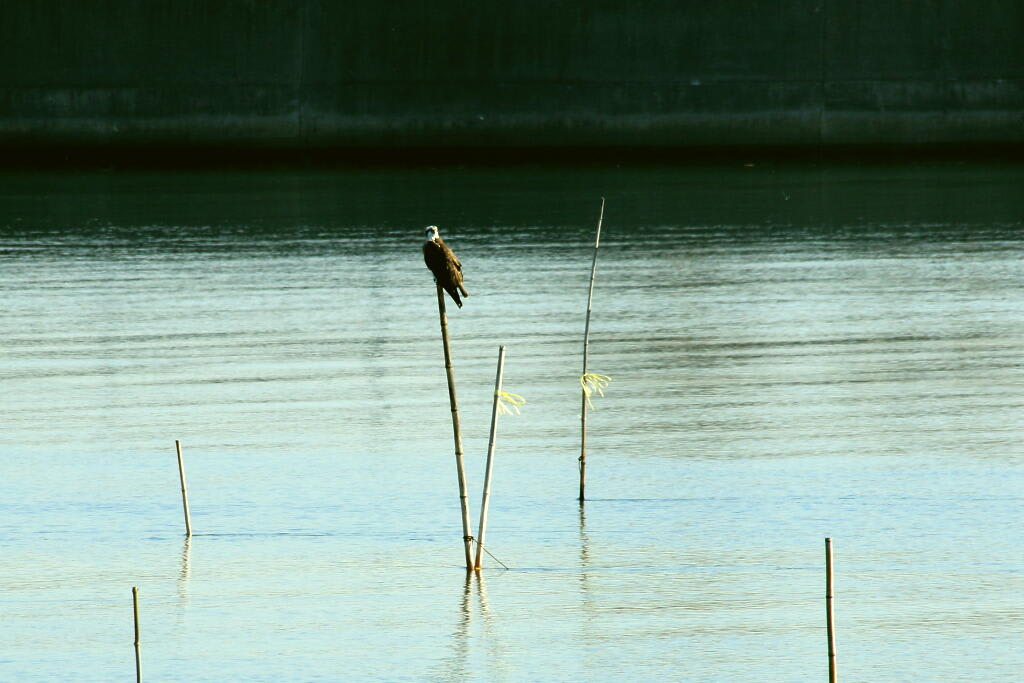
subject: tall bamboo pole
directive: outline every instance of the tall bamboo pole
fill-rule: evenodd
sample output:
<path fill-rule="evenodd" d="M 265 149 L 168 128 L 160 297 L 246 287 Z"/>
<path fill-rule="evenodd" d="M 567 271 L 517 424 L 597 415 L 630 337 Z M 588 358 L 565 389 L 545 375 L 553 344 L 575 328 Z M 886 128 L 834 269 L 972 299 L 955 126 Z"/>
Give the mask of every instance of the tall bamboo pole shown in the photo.
<path fill-rule="evenodd" d="M 826 612 L 829 670 L 829 683 L 837 683 L 837 670 L 835 638 L 834 596 L 833 575 L 832 544 L 832 538 L 825 538 L 826 589 Z"/>
<path fill-rule="evenodd" d="M 138 604 L 138 587 L 132 587 L 133 612 L 134 624 L 134 644 L 136 667 L 136 675 L 137 683 L 141 683 L 141 666 L 140 643 L 139 617 Z"/>
<path fill-rule="evenodd" d="M 482 555 L 484 547 L 488 508 L 490 493 L 490 487 L 493 465 L 493 459 L 496 443 L 496 434 L 499 402 L 502 385 L 504 362 L 506 347 L 500 345 L 498 356 L 494 395 L 493 400 L 489 439 L 483 488 L 475 564 L 477 570 L 482 569 Z"/>
<path fill-rule="evenodd" d="M 583 346 L 583 368 L 581 378 L 587 374 L 588 366 L 590 321 L 591 317 L 594 286 L 596 275 L 596 266 L 605 201 L 602 196 L 599 216 L 597 226 L 588 295 Z M 579 500 L 581 504 L 585 499 L 586 467 L 586 449 L 587 397 L 586 389 L 581 387 L 581 449 L 579 459 Z"/>
<path fill-rule="evenodd" d="M 460 421 L 452 362 L 444 297 L 444 292 L 440 284 L 436 285 L 440 325 L 443 345 L 448 388 L 452 419 L 455 454 L 459 489 L 463 534 L 464 549 L 467 571 L 472 571 L 474 567 L 472 548 L 471 524 L 468 503 L 467 482 L 465 473 Z"/>
<path fill-rule="evenodd" d="M 186 479 L 181 447 L 180 440 L 175 440 L 180 481 L 183 507 L 186 531 L 186 537 L 191 537 L 192 533 L 191 528 Z"/>

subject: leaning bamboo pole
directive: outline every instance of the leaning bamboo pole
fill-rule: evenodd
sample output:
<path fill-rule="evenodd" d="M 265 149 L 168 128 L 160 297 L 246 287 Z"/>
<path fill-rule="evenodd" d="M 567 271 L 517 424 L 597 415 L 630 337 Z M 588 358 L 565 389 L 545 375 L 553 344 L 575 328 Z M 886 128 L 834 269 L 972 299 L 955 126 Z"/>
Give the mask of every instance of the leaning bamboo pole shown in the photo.
<path fill-rule="evenodd" d="M 472 548 L 471 524 L 468 503 L 468 487 L 465 473 L 460 420 L 451 354 L 447 320 L 444 297 L 444 291 L 439 283 L 436 287 L 441 331 L 453 428 L 454 446 L 458 480 L 465 556 L 467 571 L 472 571 L 474 567 Z"/>
<path fill-rule="evenodd" d="M 484 547 L 491 479 L 493 467 L 493 459 L 495 451 L 497 422 L 501 397 L 504 362 L 506 347 L 500 345 L 498 356 L 488 447 L 483 487 L 477 546 L 474 567 L 478 570 L 482 568 L 482 555 Z"/>
<path fill-rule="evenodd" d="M 175 440 L 180 481 L 183 508 L 184 514 L 186 533 L 186 537 L 191 537 L 192 533 L 191 528 L 189 506 L 188 500 L 186 479 L 180 440 Z"/>
<path fill-rule="evenodd" d="M 590 324 L 594 286 L 596 275 L 596 266 L 605 201 L 602 197 L 597 226 L 588 294 L 583 345 L 583 367 L 581 377 L 581 385 L 588 372 L 589 338 Z M 588 393 L 584 384 L 581 393 L 581 434 L 579 464 L 579 502 L 585 501 L 586 470 L 586 454 Z"/>

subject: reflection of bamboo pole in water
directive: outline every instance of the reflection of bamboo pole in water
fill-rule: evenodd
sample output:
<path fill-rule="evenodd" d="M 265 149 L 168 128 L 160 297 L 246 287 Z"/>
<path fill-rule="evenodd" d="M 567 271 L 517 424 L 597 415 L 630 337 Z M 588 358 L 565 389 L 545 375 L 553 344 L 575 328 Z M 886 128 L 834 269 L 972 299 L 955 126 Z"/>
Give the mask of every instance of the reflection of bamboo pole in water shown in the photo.
<path fill-rule="evenodd" d="M 579 539 L 580 543 L 579 560 L 579 571 L 580 611 L 583 617 L 580 622 L 580 642 L 591 643 L 595 641 L 595 635 L 590 627 L 594 622 L 594 601 L 591 590 L 589 575 L 592 563 L 589 539 L 586 529 L 586 514 L 585 507 L 581 504 L 579 508 Z"/>
<path fill-rule="evenodd" d="M 495 630 L 487 592 L 485 574 L 481 572 L 476 572 L 477 588 L 481 619 L 483 626 L 483 636 L 482 641 L 487 649 L 487 656 L 491 673 L 490 677 L 499 680 L 503 678 L 509 678 L 510 673 L 506 654 L 500 634 Z"/>
<path fill-rule="evenodd" d="M 467 572 L 464 581 L 459 604 L 458 620 L 451 636 L 451 656 L 446 658 L 443 678 L 453 680 L 464 680 L 471 677 L 470 666 L 470 657 L 474 642 L 472 632 L 473 610 L 473 594 L 475 591 L 485 636 L 476 640 L 487 648 L 487 657 L 491 671 L 507 674 L 507 664 L 501 646 L 500 639 L 494 638 L 492 617 L 484 578 L 482 572 Z"/>
<path fill-rule="evenodd" d="M 579 528 L 580 550 L 580 585 L 584 592 L 584 599 L 589 605 L 589 571 L 591 567 L 591 563 L 589 543 L 589 539 L 586 529 L 586 513 L 584 505 L 580 505 L 579 510 Z"/>
<path fill-rule="evenodd" d="M 191 574 L 190 559 L 191 538 L 186 536 L 183 543 L 181 557 L 181 563 L 178 581 L 178 596 L 183 599 L 188 597 L 187 585 Z"/>
<path fill-rule="evenodd" d="M 490 630 L 491 623 L 488 597 L 487 596 L 486 585 L 483 573 L 478 573 L 476 576 L 478 597 L 481 613 L 486 631 Z"/>
<path fill-rule="evenodd" d="M 584 505 L 579 506 L 578 518 L 580 545 L 581 568 L 585 569 L 589 567 L 589 540 L 586 531 L 586 510 Z"/>
<path fill-rule="evenodd" d="M 460 604 L 460 614 L 455 636 L 455 652 L 456 656 L 454 676 L 460 680 L 468 678 L 469 645 L 470 629 L 472 608 L 471 603 L 471 584 L 474 572 L 466 572 Z"/>
<path fill-rule="evenodd" d="M 460 605 L 460 631 L 463 636 L 467 636 L 472 612 L 471 603 L 471 598 L 472 574 L 467 574 L 465 577 L 462 595 Z"/>
<path fill-rule="evenodd" d="M 471 582 L 474 572 L 466 572 L 460 597 L 455 625 L 450 636 L 450 651 L 441 664 L 443 670 L 441 675 L 430 677 L 446 680 L 466 680 L 469 676 L 468 672 L 469 662 L 469 642 L 472 607 L 471 602 Z"/>

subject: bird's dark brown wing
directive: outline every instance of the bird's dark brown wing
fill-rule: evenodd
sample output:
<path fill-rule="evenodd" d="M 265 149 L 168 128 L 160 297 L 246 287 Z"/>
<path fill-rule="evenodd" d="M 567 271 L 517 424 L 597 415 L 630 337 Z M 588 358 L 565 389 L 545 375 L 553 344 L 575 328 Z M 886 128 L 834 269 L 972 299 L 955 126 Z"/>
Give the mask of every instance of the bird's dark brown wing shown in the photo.
<path fill-rule="evenodd" d="M 444 252 L 447 263 L 447 269 L 449 280 L 453 286 L 458 288 L 464 296 L 468 296 L 468 292 L 464 286 L 463 281 L 462 264 L 455 254 L 440 238 L 438 241 Z"/>
<path fill-rule="evenodd" d="M 460 290 L 468 297 L 462 284 L 461 264 L 450 249 L 439 239 L 435 241 L 428 241 L 423 246 L 424 260 L 427 266 L 433 274 L 438 284 L 449 294 L 459 307 L 463 306 L 459 294 Z"/>

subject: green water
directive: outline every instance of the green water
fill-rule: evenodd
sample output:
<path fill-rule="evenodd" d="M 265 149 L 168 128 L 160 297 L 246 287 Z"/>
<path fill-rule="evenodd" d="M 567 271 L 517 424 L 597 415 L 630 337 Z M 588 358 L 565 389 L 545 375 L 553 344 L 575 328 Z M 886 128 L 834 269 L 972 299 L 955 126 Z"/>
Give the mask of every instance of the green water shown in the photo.
<path fill-rule="evenodd" d="M 3 293 L 0 462 L 0 680 L 105 681 L 132 676 L 131 586 L 141 587 L 143 675 L 148 680 L 611 680 L 804 681 L 826 675 L 822 539 L 835 539 L 840 674 L 844 680 L 1018 680 L 1021 669 L 1022 507 L 1024 168 L 991 165 L 791 166 L 756 163 L 686 167 L 554 167 L 5 174 L 0 180 L 0 289 Z M 498 344 L 509 347 L 504 387 L 527 398 L 522 415 L 501 418 L 488 541 L 509 571 L 489 560 L 480 578 L 465 578 L 454 463 L 433 286 L 418 248 L 426 224 L 437 224 L 464 264 L 469 297 L 463 310 L 449 310 L 475 521 Z M 614 378 L 590 417 L 589 502 L 575 502 L 581 339 L 594 224 L 602 195 L 607 201 L 591 332 L 590 369 Z M 184 442 L 195 536 L 184 541 L 174 440 Z"/>

